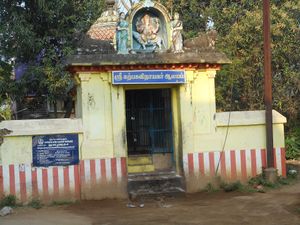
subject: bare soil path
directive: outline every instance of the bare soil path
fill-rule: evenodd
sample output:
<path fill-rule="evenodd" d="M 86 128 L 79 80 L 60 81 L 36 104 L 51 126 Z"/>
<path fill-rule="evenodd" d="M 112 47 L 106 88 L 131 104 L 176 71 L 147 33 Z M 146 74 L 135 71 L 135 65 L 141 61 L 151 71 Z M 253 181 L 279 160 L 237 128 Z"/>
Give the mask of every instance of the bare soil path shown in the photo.
<path fill-rule="evenodd" d="M 222 192 L 212 193 L 201 193 L 189 195 L 185 198 L 167 199 L 163 202 L 155 200 L 146 200 L 144 208 L 126 208 L 127 200 L 84 201 L 73 205 L 46 207 L 38 210 L 29 208 L 20 208 L 15 210 L 14 214 L 0 219 L 0 225 L 127 225 L 152 225 L 156 224 L 167 225 L 245 225 L 300 225 L 300 181 L 297 184 L 285 187 L 265 193 L 226 193 Z"/>

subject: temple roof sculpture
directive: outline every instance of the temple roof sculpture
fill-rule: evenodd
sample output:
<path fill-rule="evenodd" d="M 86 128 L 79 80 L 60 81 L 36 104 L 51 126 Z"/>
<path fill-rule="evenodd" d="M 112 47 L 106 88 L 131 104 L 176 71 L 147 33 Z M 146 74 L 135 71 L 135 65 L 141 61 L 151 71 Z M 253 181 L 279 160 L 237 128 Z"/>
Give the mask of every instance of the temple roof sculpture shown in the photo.
<path fill-rule="evenodd" d="M 126 14 L 118 11 L 114 0 L 106 0 L 107 8 L 92 26 L 82 40 L 79 42 L 76 54 L 68 58 L 67 63 L 68 66 L 77 65 L 108 65 L 169 64 L 191 63 L 202 64 L 226 64 L 231 62 L 225 55 L 215 49 L 216 35 L 215 31 L 204 33 L 195 38 L 183 41 L 182 33 L 184 26 L 178 13 L 174 13 L 173 19 L 168 11 L 163 5 L 158 2 L 147 0 L 142 1 L 136 4 Z"/>

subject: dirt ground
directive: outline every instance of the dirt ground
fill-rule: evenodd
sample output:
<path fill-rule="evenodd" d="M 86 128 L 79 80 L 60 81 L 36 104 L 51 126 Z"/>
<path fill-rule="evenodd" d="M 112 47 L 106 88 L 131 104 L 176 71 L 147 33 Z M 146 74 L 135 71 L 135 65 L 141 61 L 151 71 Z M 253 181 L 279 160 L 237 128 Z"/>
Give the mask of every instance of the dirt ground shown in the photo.
<path fill-rule="evenodd" d="M 201 193 L 189 195 L 179 198 L 169 198 L 164 201 L 156 199 L 146 200 L 144 208 L 126 208 L 127 200 L 119 200 L 85 201 L 70 205 L 46 207 L 38 210 L 24 207 L 16 209 L 13 215 L 0 218 L 0 225 L 117 225 L 147 225 L 158 224 L 165 225 L 169 224 L 176 225 L 190 225 L 194 224 L 201 225 L 280 225 L 300 225 L 300 180 L 298 183 L 290 186 L 286 186 L 280 189 L 269 191 L 266 193 L 226 193 L 222 192 L 212 193 Z"/>

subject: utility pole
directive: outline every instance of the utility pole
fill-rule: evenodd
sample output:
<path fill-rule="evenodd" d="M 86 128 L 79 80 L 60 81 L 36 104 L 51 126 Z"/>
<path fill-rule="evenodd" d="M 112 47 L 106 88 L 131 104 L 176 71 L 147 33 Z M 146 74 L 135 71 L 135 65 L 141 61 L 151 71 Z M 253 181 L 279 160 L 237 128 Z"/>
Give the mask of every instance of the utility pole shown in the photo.
<path fill-rule="evenodd" d="M 264 97 L 266 112 L 266 134 L 267 156 L 267 168 L 265 171 L 267 181 L 268 180 L 271 182 L 275 182 L 277 177 L 276 169 L 274 169 L 274 163 L 273 140 L 273 130 L 272 107 L 272 83 L 271 60 L 271 47 L 270 14 L 270 0 L 263 0 L 263 22 L 264 44 Z"/>

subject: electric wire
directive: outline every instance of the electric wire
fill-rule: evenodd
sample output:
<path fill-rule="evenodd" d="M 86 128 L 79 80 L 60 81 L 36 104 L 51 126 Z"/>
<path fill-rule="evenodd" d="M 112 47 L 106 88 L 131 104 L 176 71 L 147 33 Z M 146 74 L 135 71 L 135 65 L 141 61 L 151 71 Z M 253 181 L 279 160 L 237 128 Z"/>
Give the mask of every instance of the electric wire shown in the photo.
<path fill-rule="evenodd" d="M 222 148 L 222 151 L 221 151 L 217 166 L 215 172 L 215 177 L 217 176 L 221 161 L 224 156 L 225 151 L 225 147 L 227 142 L 229 131 L 231 119 L 232 110 L 229 111 L 229 112 L 227 124 L 226 128 L 226 132 Z M 233 97 L 233 79 L 231 83 L 230 94 L 230 109 L 232 109 Z"/>

